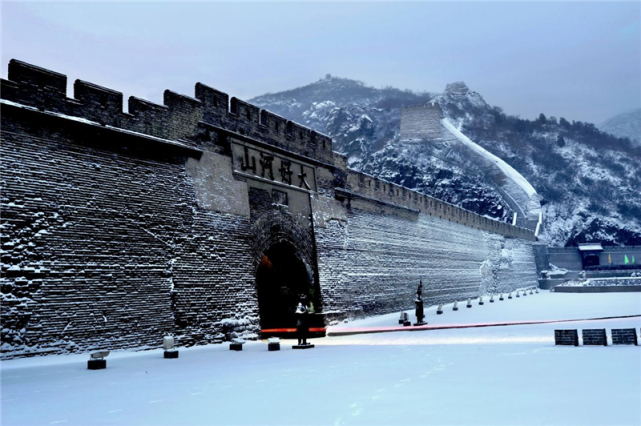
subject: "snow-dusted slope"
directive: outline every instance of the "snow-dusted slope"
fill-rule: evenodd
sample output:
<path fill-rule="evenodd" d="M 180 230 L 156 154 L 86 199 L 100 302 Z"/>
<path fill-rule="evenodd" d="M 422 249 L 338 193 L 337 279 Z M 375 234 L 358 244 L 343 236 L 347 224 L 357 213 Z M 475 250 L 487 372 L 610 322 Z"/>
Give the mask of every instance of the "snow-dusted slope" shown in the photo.
<path fill-rule="evenodd" d="M 641 144 L 641 108 L 635 110 L 620 114 L 610 118 L 598 126 L 600 130 L 611 134 L 618 137 L 626 137 L 633 141 L 637 142 Z"/>

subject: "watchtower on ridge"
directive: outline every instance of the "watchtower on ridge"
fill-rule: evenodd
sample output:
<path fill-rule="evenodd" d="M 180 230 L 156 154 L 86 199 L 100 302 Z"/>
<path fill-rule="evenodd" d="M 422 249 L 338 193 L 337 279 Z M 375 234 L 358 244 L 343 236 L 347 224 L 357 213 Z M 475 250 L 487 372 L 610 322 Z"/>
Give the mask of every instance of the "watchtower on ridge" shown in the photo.
<path fill-rule="evenodd" d="M 440 106 L 437 102 L 432 101 L 424 105 L 419 105 L 403 108 L 401 112 L 401 126 L 400 133 L 401 139 L 426 139 L 430 140 L 443 138 L 440 120 L 443 118 L 443 112 Z"/>

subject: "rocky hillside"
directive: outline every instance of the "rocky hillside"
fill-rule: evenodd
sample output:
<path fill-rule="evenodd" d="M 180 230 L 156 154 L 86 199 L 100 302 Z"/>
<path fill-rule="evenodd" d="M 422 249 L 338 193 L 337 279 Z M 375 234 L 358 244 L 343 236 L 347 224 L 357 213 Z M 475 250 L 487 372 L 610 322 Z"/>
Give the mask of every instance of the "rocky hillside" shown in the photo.
<path fill-rule="evenodd" d="M 250 102 L 331 136 L 335 139 L 334 149 L 347 155 L 351 167 L 418 190 L 494 218 L 508 220 L 509 208 L 495 187 L 486 177 L 486 173 L 468 153 L 443 144 L 400 139 L 400 111 L 403 106 L 424 104 L 429 101 L 438 102 L 447 117 L 459 127 L 470 139 L 504 160 L 529 180 L 543 198 L 544 228 L 540 238 L 554 246 L 572 245 L 584 241 L 599 240 L 607 244 L 641 244 L 641 148 L 630 141 L 600 131 L 592 124 L 541 115 L 534 122 L 507 115 L 499 108 L 488 105 L 479 93 L 471 91 L 461 82 L 448 85 L 443 93 L 416 93 L 392 88 L 376 89 L 357 81 L 328 76 L 312 84 L 288 91 L 260 96 Z"/>
<path fill-rule="evenodd" d="M 635 142 L 641 143 L 641 109 L 638 109 L 624 113 L 619 114 L 607 120 L 598 126 L 600 130 L 618 137 L 626 137 Z"/>

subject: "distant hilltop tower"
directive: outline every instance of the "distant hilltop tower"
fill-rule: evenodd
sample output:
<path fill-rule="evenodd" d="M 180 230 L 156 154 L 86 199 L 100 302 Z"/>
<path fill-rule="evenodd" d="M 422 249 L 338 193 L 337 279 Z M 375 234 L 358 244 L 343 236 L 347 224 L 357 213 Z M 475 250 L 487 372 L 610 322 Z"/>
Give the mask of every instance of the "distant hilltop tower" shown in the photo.
<path fill-rule="evenodd" d="M 532 230 L 538 235 L 542 223 L 541 200 L 533 186 L 518 172 L 503 160 L 489 152 L 466 136 L 450 119 L 445 118 L 439 103 L 435 101 L 431 101 L 426 104 L 407 107 L 401 110 L 400 140 L 419 141 L 431 145 L 433 149 L 428 152 L 446 162 L 454 161 L 453 165 L 458 160 L 447 160 L 451 151 L 455 150 L 477 164 L 480 173 L 484 175 L 486 181 L 494 186 L 497 192 L 509 207 L 513 224 Z M 470 91 L 465 82 L 456 82 L 447 85 L 443 97 L 446 102 L 459 103 L 468 98 L 473 102 L 484 102 L 480 96 Z M 448 149 L 442 149 L 445 145 Z"/>
<path fill-rule="evenodd" d="M 412 106 L 402 109 L 401 116 L 401 124 L 400 135 L 401 139 L 428 139 L 426 140 L 442 139 L 441 119 L 443 118 L 443 113 L 440 105 L 433 101 L 423 105 Z"/>

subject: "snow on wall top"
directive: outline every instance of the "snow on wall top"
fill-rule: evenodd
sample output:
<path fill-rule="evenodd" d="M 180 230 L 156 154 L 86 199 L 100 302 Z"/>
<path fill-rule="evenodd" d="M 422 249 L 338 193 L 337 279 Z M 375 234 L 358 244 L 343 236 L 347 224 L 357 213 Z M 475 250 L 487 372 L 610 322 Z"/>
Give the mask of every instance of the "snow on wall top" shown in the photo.
<path fill-rule="evenodd" d="M 579 244 L 579 248 L 578 246 L 579 251 L 603 251 L 603 246 L 599 243 L 589 243 L 585 244 Z"/>
<path fill-rule="evenodd" d="M 514 181 L 530 196 L 536 194 L 536 190 L 532 186 L 523 176 L 501 159 L 483 148 L 472 141 L 457 128 L 445 117 L 442 121 L 444 126 L 462 142 L 497 165 L 504 173 L 508 177 Z"/>
<path fill-rule="evenodd" d="M 541 212 L 540 197 L 532 185 L 517 171 L 503 160 L 491 153 L 472 141 L 446 118 L 442 118 L 441 122 L 444 128 L 473 151 L 480 155 L 496 166 L 510 181 L 514 183 L 511 187 L 515 186 L 523 192 L 527 198 L 525 203 L 518 203 L 515 196 L 511 197 L 523 208 L 529 219 L 533 220 L 540 221 Z"/>
<path fill-rule="evenodd" d="M 333 163 L 332 139 L 328 136 L 284 118 L 203 84 L 196 82 L 194 98 L 168 90 L 164 90 L 162 105 L 132 96 L 128 100 L 128 112 L 123 111 L 123 93 L 78 79 L 73 84 L 73 98 L 67 97 L 67 76 L 50 70 L 12 59 L 8 67 L 8 80 L 2 79 L 1 99 L 42 110 L 84 119 L 107 126 L 171 140 L 197 140 L 203 123 L 251 137 L 325 163 Z"/>

